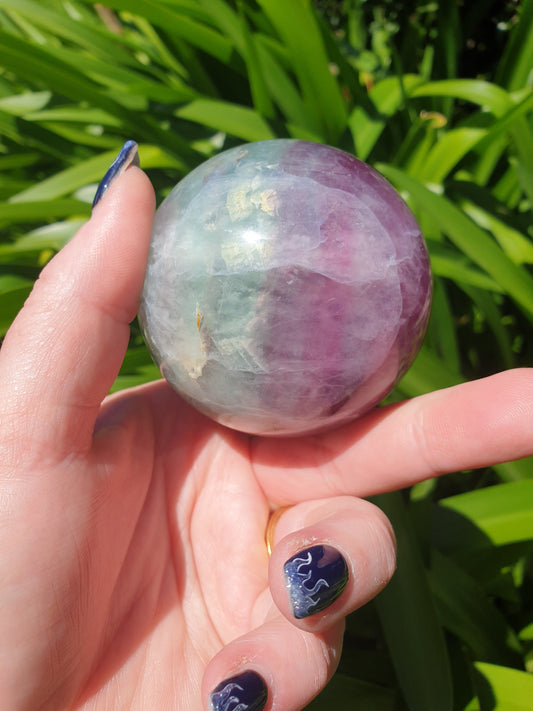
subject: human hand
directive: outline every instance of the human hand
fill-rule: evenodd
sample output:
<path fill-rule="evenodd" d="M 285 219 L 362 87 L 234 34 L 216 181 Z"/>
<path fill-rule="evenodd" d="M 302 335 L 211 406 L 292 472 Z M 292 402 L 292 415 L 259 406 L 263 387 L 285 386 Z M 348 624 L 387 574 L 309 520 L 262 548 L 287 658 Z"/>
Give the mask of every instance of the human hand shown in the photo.
<path fill-rule="evenodd" d="M 250 697 L 235 689 L 249 709 L 262 709 L 263 679 L 269 692 L 265 709 L 300 710 L 327 682 L 339 660 L 344 616 L 370 599 L 385 585 L 394 569 L 394 536 L 381 511 L 358 497 L 398 488 L 442 472 L 484 465 L 532 454 L 533 372 L 513 371 L 377 411 L 332 433 L 298 440 L 268 440 L 243 435 L 218 426 L 187 406 L 163 381 L 105 398 L 123 359 L 143 277 L 155 199 L 143 172 L 132 167 L 114 184 L 89 221 L 45 270 L 0 350 L 0 630 L 0 696 L 5 709 L 204 709 L 214 688 L 235 675 Z M 317 586 L 320 611 L 297 620 L 287 592 L 284 566 L 293 556 L 322 544 L 335 551 L 327 585 Z M 291 505 L 278 519 L 270 561 L 265 546 L 265 531 L 272 508 Z M 218 693 L 213 708 L 236 711 L 235 702 Z"/>

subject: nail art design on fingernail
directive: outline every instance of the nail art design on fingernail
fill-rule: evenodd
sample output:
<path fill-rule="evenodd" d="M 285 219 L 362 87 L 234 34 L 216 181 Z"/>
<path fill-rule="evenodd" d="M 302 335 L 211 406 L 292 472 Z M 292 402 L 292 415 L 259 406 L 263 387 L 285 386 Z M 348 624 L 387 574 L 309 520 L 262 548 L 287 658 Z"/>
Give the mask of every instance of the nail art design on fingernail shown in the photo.
<path fill-rule="evenodd" d="M 131 165 L 139 166 L 138 147 L 136 142 L 132 140 L 128 140 L 124 144 L 116 159 L 115 159 L 98 186 L 92 205 L 92 210 L 98 204 L 113 181 L 127 169 Z"/>
<path fill-rule="evenodd" d="M 325 545 L 316 545 L 301 551 L 290 558 L 285 564 L 283 570 L 291 608 L 295 618 L 300 619 L 313 615 L 325 609 L 338 598 L 346 586 L 349 576 L 347 563 L 342 555 L 334 547 Z"/>
<path fill-rule="evenodd" d="M 262 677 L 256 672 L 249 670 L 235 676 L 227 679 L 220 683 L 210 695 L 210 705 L 211 711 L 262 711 L 266 704 L 268 696 L 268 692 L 266 684 Z"/>

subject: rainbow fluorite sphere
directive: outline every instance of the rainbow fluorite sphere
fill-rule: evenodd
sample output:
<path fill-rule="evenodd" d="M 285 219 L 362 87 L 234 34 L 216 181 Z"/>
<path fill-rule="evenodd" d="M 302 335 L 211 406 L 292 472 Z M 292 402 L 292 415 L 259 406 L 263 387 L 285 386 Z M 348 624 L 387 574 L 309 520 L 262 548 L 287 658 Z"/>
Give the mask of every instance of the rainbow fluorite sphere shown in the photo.
<path fill-rule="evenodd" d="M 181 180 L 157 210 L 140 310 L 140 319 L 147 344 L 164 377 L 183 398 L 220 423 L 251 434 L 284 435 L 319 432 L 357 417 L 384 399 L 413 361 L 425 334 L 431 303 L 431 278 L 427 250 L 417 222 L 400 196 L 380 174 L 349 154 L 327 146 L 298 140 L 282 139 L 254 143 L 231 149 L 206 161 Z"/>

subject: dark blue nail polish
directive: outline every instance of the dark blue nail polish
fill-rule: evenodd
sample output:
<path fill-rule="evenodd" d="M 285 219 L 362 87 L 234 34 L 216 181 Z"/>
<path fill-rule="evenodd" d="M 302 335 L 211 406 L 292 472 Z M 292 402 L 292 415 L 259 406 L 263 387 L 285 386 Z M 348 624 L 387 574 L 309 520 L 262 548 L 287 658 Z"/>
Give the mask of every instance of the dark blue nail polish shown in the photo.
<path fill-rule="evenodd" d="M 122 174 L 131 164 L 139 166 L 139 159 L 137 149 L 137 145 L 135 141 L 130 140 L 126 141 L 117 157 L 113 162 L 111 166 L 98 186 L 92 205 L 93 209 L 101 199 L 115 178 Z"/>
<path fill-rule="evenodd" d="M 256 672 L 249 670 L 238 675 L 225 680 L 218 685 L 210 695 L 210 703 L 211 711 L 262 711 L 267 703 L 268 693 L 266 684 L 262 677 Z"/>
<path fill-rule="evenodd" d="M 301 619 L 313 615 L 323 610 L 336 600 L 344 589 L 348 581 L 349 574 L 345 559 L 335 548 L 325 545 L 317 545 L 301 551 L 290 558 L 285 564 L 283 570 L 292 611 L 296 619 Z"/>

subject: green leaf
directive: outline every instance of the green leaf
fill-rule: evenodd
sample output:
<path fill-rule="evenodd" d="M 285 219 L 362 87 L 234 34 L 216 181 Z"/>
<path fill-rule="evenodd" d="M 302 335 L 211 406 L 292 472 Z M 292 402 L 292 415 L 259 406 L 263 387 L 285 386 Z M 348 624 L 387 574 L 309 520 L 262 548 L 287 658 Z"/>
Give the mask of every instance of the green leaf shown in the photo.
<path fill-rule="evenodd" d="M 484 711 L 488 709 L 492 711 L 533 711 L 533 675 L 516 669 L 480 662 L 476 662 L 475 667 L 481 677 L 481 683 L 476 684 L 480 688 L 479 700 L 474 700 L 466 707 L 465 711 Z"/>
<path fill-rule="evenodd" d="M 105 173 L 118 153 L 118 151 L 108 151 L 52 176 L 29 188 L 11 197 L 10 203 L 35 202 L 49 200 L 71 194 L 81 187 L 99 181 Z"/>
<path fill-rule="evenodd" d="M 50 200 L 72 194 L 79 188 L 93 183 L 97 183 L 101 180 L 118 153 L 121 147 L 118 143 L 116 149 L 102 153 L 50 177 L 31 187 L 13 196 L 9 201 L 12 203 Z M 185 169 L 183 164 L 156 146 L 139 146 L 140 159 L 144 167 L 170 167 L 180 170 Z"/>
<path fill-rule="evenodd" d="M 395 693 L 389 689 L 341 674 L 337 673 L 323 692 L 305 707 L 305 711 L 331 711 L 331 709 L 342 709 L 355 708 L 359 711 L 396 711 Z"/>
<path fill-rule="evenodd" d="M 72 154 L 76 155 L 78 146 L 74 146 L 55 134 L 51 131 L 31 123 L 22 118 L 16 118 L 0 110 L 0 135 L 11 141 L 21 150 L 28 149 L 40 151 L 40 157 L 52 158 L 57 162 L 63 164 L 72 158 Z"/>
<path fill-rule="evenodd" d="M 533 641 L 533 622 L 526 624 L 526 625 L 520 632 L 518 637 L 522 640 Z"/>
<path fill-rule="evenodd" d="M 431 245 L 431 264 L 432 270 L 435 275 L 447 278 L 460 283 L 487 290 L 502 294 L 503 290 L 497 282 L 489 277 L 471 264 L 470 260 L 466 259 L 463 255 L 440 245 Z"/>
<path fill-rule="evenodd" d="M 148 100 L 164 103 L 174 103 L 195 98 L 197 92 L 190 88 L 178 77 L 170 71 L 162 76 L 158 75 L 153 79 L 146 76 L 143 71 L 143 67 L 136 68 L 126 67 L 119 64 L 112 64 L 96 57 L 84 55 L 77 51 L 62 47 L 48 49 L 49 53 L 56 58 L 105 88 L 102 93 L 109 96 L 121 106 L 141 110 L 146 110 Z"/>
<path fill-rule="evenodd" d="M 347 120 L 355 146 L 355 153 L 362 161 L 367 159 L 383 131 L 389 119 L 401 108 L 410 92 L 424 81 L 421 76 L 415 75 L 404 75 L 400 77 L 388 77 L 376 83 L 369 93 L 370 105 L 357 104 L 352 111 Z"/>
<path fill-rule="evenodd" d="M 433 291 L 433 298 L 431 316 L 427 337 L 433 348 L 440 356 L 447 370 L 458 373 L 460 372 L 460 358 L 457 340 L 455 319 L 451 309 L 447 293 L 442 281 L 438 278 L 434 278 Z"/>
<path fill-rule="evenodd" d="M 307 109 L 300 93 L 287 71 L 272 51 L 271 44 L 263 36 L 258 36 L 256 42 L 256 49 L 268 90 L 281 111 L 287 119 L 290 124 L 306 129 L 311 133 L 316 133 L 318 140 L 319 128 L 316 124 L 313 117 Z"/>
<path fill-rule="evenodd" d="M 497 117 L 502 115 L 512 107 L 512 101 L 508 93 L 502 88 L 490 82 L 476 79 L 446 79 L 427 83 L 415 88 L 411 93 L 411 97 L 437 96 L 461 99 L 489 109 Z"/>
<path fill-rule="evenodd" d="M 533 457 L 528 457 L 522 459 L 496 465 L 492 466 L 497 473 L 503 481 L 514 481 L 526 478 L 533 479 Z"/>
<path fill-rule="evenodd" d="M 486 136 L 488 130 L 477 128 L 463 127 L 448 131 L 430 150 L 417 176 L 423 182 L 429 182 L 437 184 L 444 182 L 445 178 L 455 169 L 464 156 Z"/>
<path fill-rule="evenodd" d="M 507 368 L 511 368 L 515 366 L 514 355 L 512 345 L 508 331 L 504 326 L 502 314 L 498 306 L 492 293 L 487 292 L 486 290 L 473 287 L 463 281 L 459 281 L 459 286 L 466 294 L 482 315 L 494 335 L 502 361 L 502 367 Z"/>
<path fill-rule="evenodd" d="M 146 347 L 142 346 L 139 347 L 130 347 L 127 352 L 118 375 L 110 391 L 115 392 L 124 389 L 137 386 L 152 381 L 161 379 L 161 374 L 158 368 L 153 361 Z"/>
<path fill-rule="evenodd" d="M 451 371 L 443 361 L 432 351 L 427 346 L 423 345 L 410 369 L 403 377 L 398 386 L 402 393 L 411 397 L 452 386 L 462 382 L 462 377 L 457 373 Z"/>
<path fill-rule="evenodd" d="M 51 122 L 65 122 L 85 124 L 96 124 L 113 127 L 121 127 L 121 122 L 119 118 L 97 108 L 91 108 L 69 104 L 44 110 L 33 111 L 23 114 L 26 121 Z"/>
<path fill-rule="evenodd" d="M 533 205 L 533 172 L 527 164 L 521 161 L 510 159 L 511 162 L 514 166 L 515 171 L 519 181 L 524 191 L 528 196 L 530 201 L 530 205 Z"/>
<path fill-rule="evenodd" d="M 299 83 L 307 110 L 311 112 L 317 125 L 321 126 L 321 134 L 324 140 L 335 143 L 346 127 L 347 113 L 340 89 L 329 68 L 329 61 L 319 28 L 309 0 L 292 0 L 288 3 L 284 0 L 257 0 L 274 26 L 290 54 L 293 67 Z"/>
<path fill-rule="evenodd" d="M 408 192 L 420 211 L 429 213 L 450 240 L 472 260 L 488 273 L 523 309 L 529 316 L 533 315 L 533 278 L 524 270 L 512 262 L 496 243 L 480 228 L 447 198 L 434 192 L 407 174 L 389 165 L 379 164 L 378 169 L 393 181 L 397 187 Z"/>
<path fill-rule="evenodd" d="M 41 157 L 39 153 L 35 152 L 26 152 L 24 153 L 13 153 L 9 155 L 0 156 L 0 171 L 9 171 L 15 169 L 24 168 L 33 165 L 38 162 Z"/>
<path fill-rule="evenodd" d="M 501 84 L 507 87 L 509 91 L 515 91 L 526 85 L 531 75 L 531 68 L 533 64 L 533 34 L 531 30 L 533 23 L 533 0 L 524 0 L 518 5 L 519 21 L 514 27 L 498 67 L 496 79 L 497 83 Z"/>
<path fill-rule="evenodd" d="M 6 294 L 23 286 L 27 286 L 33 284 L 29 279 L 12 274 L 0 274 L 0 298 Z"/>
<path fill-rule="evenodd" d="M 111 393 L 145 384 L 146 383 L 161 379 L 161 374 L 156 365 L 152 363 L 138 368 L 135 373 L 129 373 L 119 374 L 110 390 Z"/>
<path fill-rule="evenodd" d="M 524 541 L 533 540 L 533 479 L 526 479 L 497 485 L 448 497 L 440 501 L 439 506 L 444 511 L 452 512 L 474 525 L 477 532 L 482 534 L 491 544 L 499 546 Z M 478 544 L 480 538 L 476 535 L 476 539 L 457 541 L 458 545 L 463 548 Z M 458 531 L 447 531 L 447 537 L 453 538 Z"/>
<path fill-rule="evenodd" d="M 400 494 L 392 493 L 375 497 L 375 501 L 384 511 L 393 525 L 396 534 L 398 551 L 398 567 L 390 583 L 375 599 L 385 639 L 389 648 L 400 686 L 410 711 L 453 711 L 453 694 L 448 657 L 444 635 L 437 618 L 420 550 Z"/>
<path fill-rule="evenodd" d="M 526 92 L 524 98 L 516 97 L 516 103 L 509 103 L 507 110 L 500 115 L 497 120 L 492 122 L 485 135 L 480 141 L 476 148 L 479 153 L 485 150 L 499 137 L 506 132 L 511 131 L 516 145 L 517 152 L 520 154 L 523 146 L 527 145 L 528 156 L 531 150 L 531 132 L 527 123 L 524 123 L 522 119 L 533 111 L 533 92 Z"/>
<path fill-rule="evenodd" d="M 106 96 L 95 83 L 87 79 L 83 74 L 52 56 L 50 52 L 41 47 L 33 46 L 5 32 L 0 29 L 0 41 L 3 53 L 2 61 L 4 66 L 33 82 L 43 82 L 52 90 L 76 100 L 87 100 L 95 105 L 113 113 L 120 110 L 120 106 L 114 101 Z"/>
<path fill-rule="evenodd" d="M 22 307 L 32 289 L 34 283 L 30 280 L 12 275 L 0 275 L 0 336 L 3 336 L 7 331 L 16 315 Z"/>
<path fill-rule="evenodd" d="M 176 115 L 180 118 L 195 122 L 213 129 L 227 133 L 249 142 L 275 138 L 274 134 L 268 125 L 258 113 L 252 109 L 234 104 L 210 99 L 198 99 L 177 110 Z"/>
<path fill-rule="evenodd" d="M 17 16 L 25 17 L 35 26 L 41 30 L 50 33 L 51 38 L 61 38 L 87 49 L 92 53 L 97 52 L 109 62 L 128 64 L 136 63 L 122 45 L 125 41 L 124 37 L 115 33 L 111 33 L 104 27 L 95 25 L 90 28 L 86 21 L 75 20 L 66 13 L 58 11 L 45 7 L 42 2 L 34 2 L 30 0 L 0 0 L 0 9 L 16 11 Z"/>
<path fill-rule="evenodd" d="M 244 47 L 243 52 L 247 69 L 247 74 L 254 107 L 264 117 L 271 119 L 275 118 L 275 111 L 264 69 L 264 65 L 261 61 L 261 51 L 258 46 L 256 37 L 247 27 L 245 15 L 241 12 L 242 32 L 244 39 Z"/>
<path fill-rule="evenodd" d="M 151 0 L 106 0 L 106 7 L 131 13 L 147 20 L 155 26 L 160 28 L 174 37 L 182 39 L 212 56 L 225 63 L 229 62 L 233 51 L 232 43 L 229 38 L 224 37 L 217 31 L 203 23 L 191 18 L 184 2 L 168 3 Z M 89 4 L 93 4 L 91 0 L 83 0 Z"/>
<path fill-rule="evenodd" d="M 113 97 L 101 86 L 87 77 L 84 72 L 85 63 L 80 63 L 78 54 L 68 50 L 49 48 L 47 50 L 24 42 L 0 30 L 0 42 L 3 52 L 3 63 L 16 73 L 31 82 L 43 82 L 58 94 L 81 102 L 86 101 L 92 105 L 120 118 L 127 135 L 147 136 L 174 151 L 179 155 L 192 162 L 196 160 L 196 155 L 187 142 L 173 132 L 164 131 L 158 123 L 149 115 L 131 112 L 131 107 L 123 105 Z M 145 98 L 140 94 L 132 98 L 145 102 Z M 116 71 L 122 72 L 109 66 L 108 73 L 112 75 Z"/>
<path fill-rule="evenodd" d="M 62 200 L 47 200 L 32 202 L 6 203 L 0 204 L 0 222 L 12 222 L 25 223 L 46 220 L 59 217 L 78 216 L 90 216 L 90 205 L 81 201 L 72 199 L 64 199 Z"/>
<path fill-rule="evenodd" d="M 19 117 L 31 112 L 40 110 L 49 103 L 52 95 L 50 91 L 40 91 L 36 92 L 25 92 L 21 94 L 4 97 L 0 99 L 0 110 L 1 110 Z"/>
<path fill-rule="evenodd" d="M 231 7 L 228 3 L 223 0 L 198 0 L 198 4 L 203 10 L 205 14 L 205 24 L 209 23 L 217 26 L 223 36 L 228 37 L 234 47 L 243 55 L 245 51 L 245 39 L 242 25 L 239 16 Z"/>
<path fill-rule="evenodd" d="M 507 624 L 505 618 L 487 596 L 479 583 L 449 558 L 433 549 L 431 556 L 430 581 L 440 619 L 444 627 L 466 643 L 476 659 L 499 664 L 514 664 L 519 663 L 520 644 L 513 631 Z"/>
<path fill-rule="evenodd" d="M 533 241 L 527 236 L 506 223 L 501 219 L 468 200 L 462 200 L 460 204 L 466 214 L 474 220 L 479 226 L 493 234 L 503 250 L 515 264 L 522 264 L 524 263 L 533 264 Z"/>
<path fill-rule="evenodd" d="M 86 220 L 70 220 L 66 221 L 54 223 L 31 231 L 18 239 L 12 243 L 0 243 L 0 263 L 8 263 L 12 260 L 15 260 L 26 254 L 46 252 L 55 252 L 62 248 L 72 237 L 83 224 L 85 224 Z"/>

